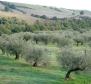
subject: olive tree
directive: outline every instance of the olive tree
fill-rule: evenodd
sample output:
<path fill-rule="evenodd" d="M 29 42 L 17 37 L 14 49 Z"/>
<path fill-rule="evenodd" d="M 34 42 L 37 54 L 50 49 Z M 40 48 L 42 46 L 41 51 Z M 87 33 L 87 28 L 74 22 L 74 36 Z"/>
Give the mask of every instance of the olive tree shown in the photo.
<path fill-rule="evenodd" d="M 27 33 L 24 33 L 23 38 L 26 42 L 27 41 L 31 39 L 33 35 L 33 34 L 29 32 L 25 32 Z"/>
<path fill-rule="evenodd" d="M 9 36 L 8 38 L 8 35 L 2 34 L 4 35 L 0 36 L 0 48 L 3 54 L 7 53 L 6 52 L 6 47 L 8 40 Z"/>
<path fill-rule="evenodd" d="M 91 66 L 91 62 L 90 63 L 91 60 L 90 58 L 90 61 L 88 60 L 90 56 L 86 56 L 86 49 L 84 54 L 83 52 L 81 53 L 75 53 L 78 51 L 73 51 L 72 49 L 66 48 L 67 49 L 63 49 L 58 57 L 59 62 L 59 64 L 60 62 L 63 67 L 64 68 L 68 70 L 66 74 L 65 79 L 69 79 L 70 78 L 70 74 L 73 72 L 77 71 L 81 71 L 86 70 L 87 66 L 88 68 L 90 64 Z"/>
<path fill-rule="evenodd" d="M 84 37 L 85 43 L 89 43 L 91 40 L 91 31 L 87 31 L 83 33 L 82 36 Z"/>
<path fill-rule="evenodd" d="M 11 54 L 15 55 L 15 60 L 19 59 L 20 54 L 21 55 L 23 47 L 24 44 L 25 46 L 25 44 L 24 40 L 16 37 L 10 36 L 8 40 L 6 48 L 8 53 L 9 52 Z"/>
<path fill-rule="evenodd" d="M 74 40 L 75 41 L 77 46 L 80 44 L 83 45 L 85 41 L 82 35 L 79 35 L 75 37 Z"/>
<path fill-rule="evenodd" d="M 4 40 L 1 36 L 0 39 L 0 48 L 3 54 L 5 54 L 5 42 L 6 44 L 5 38 Z"/>
<path fill-rule="evenodd" d="M 33 46 L 31 43 L 29 47 L 29 44 L 25 49 L 23 53 L 25 59 L 32 64 L 33 67 L 37 67 L 39 64 L 42 65 L 47 65 L 47 64 L 49 61 L 48 62 L 49 58 L 49 57 L 47 53 L 48 53 L 48 50 L 47 49 L 40 46 Z"/>
<path fill-rule="evenodd" d="M 75 40 L 76 46 L 82 45 L 86 42 L 85 41 L 83 34 L 82 34 L 78 32 L 74 32 L 73 38 L 74 42 Z"/>
<path fill-rule="evenodd" d="M 33 39 L 36 43 L 37 44 L 39 43 L 37 42 L 42 42 L 46 44 L 46 46 L 49 42 L 51 38 L 51 35 L 50 35 L 46 33 L 36 33 L 38 34 L 34 34 L 32 37 Z"/>
<path fill-rule="evenodd" d="M 40 33 L 39 35 L 40 41 L 46 44 L 47 45 L 49 43 L 51 38 L 49 34 L 45 33 Z"/>
<path fill-rule="evenodd" d="M 52 37 L 52 43 L 55 43 L 60 47 L 68 46 L 73 44 L 73 40 L 59 34 L 58 34 Z"/>

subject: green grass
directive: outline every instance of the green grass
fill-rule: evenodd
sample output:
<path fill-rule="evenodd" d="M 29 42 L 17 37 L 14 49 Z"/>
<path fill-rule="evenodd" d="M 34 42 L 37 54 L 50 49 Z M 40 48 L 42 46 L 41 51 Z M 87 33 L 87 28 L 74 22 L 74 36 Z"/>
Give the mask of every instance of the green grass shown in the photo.
<path fill-rule="evenodd" d="M 67 80 L 69 81 L 64 80 L 64 77 L 66 72 L 64 70 L 57 68 L 53 67 L 49 68 L 51 67 L 48 68 L 40 67 L 35 68 L 31 67 L 32 66 L 28 64 L 25 62 L 20 61 L 22 60 L 16 61 L 12 58 L 14 57 L 9 56 L 9 57 L 5 55 L 0 55 L 0 84 L 91 84 L 91 73 L 90 75 L 88 74 L 82 74 L 82 73 L 79 75 L 75 75 L 73 74 L 74 79 L 72 80 Z"/>

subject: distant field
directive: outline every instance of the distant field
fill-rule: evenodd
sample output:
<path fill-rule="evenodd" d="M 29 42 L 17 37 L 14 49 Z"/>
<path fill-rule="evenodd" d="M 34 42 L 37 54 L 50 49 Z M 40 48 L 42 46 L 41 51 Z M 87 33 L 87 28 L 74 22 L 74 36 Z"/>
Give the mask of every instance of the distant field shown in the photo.
<path fill-rule="evenodd" d="M 30 16 L 27 16 L 23 14 L 14 13 L 8 12 L 4 12 L 0 11 L 0 17 L 15 17 L 19 19 L 19 20 L 23 20 L 29 23 L 30 23 L 30 24 L 35 22 L 35 19 Z"/>

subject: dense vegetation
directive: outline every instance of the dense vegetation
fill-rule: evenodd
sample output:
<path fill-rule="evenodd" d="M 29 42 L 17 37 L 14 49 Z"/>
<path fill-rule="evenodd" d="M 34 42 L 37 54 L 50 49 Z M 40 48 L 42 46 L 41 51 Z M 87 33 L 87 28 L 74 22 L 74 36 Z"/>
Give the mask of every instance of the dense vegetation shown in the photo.
<path fill-rule="evenodd" d="M 21 32 L 31 31 L 29 26 L 28 25 L 25 21 L 21 21 L 16 18 L 17 17 L 7 18 L 1 17 L 0 20 L 0 35 L 3 34 L 10 34 L 18 32 L 20 32 L 23 31 Z M 29 29 L 28 30 L 28 28 L 29 28 Z"/>
<path fill-rule="evenodd" d="M 27 74 L 31 73 L 35 76 L 42 78 L 40 77 L 48 77 L 48 82 L 44 81 L 43 83 L 38 80 L 39 84 L 47 84 L 45 83 L 52 84 L 90 84 L 91 82 L 90 76 L 91 74 L 90 69 L 91 71 L 91 55 L 90 57 L 91 51 L 91 18 L 85 17 L 80 17 L 80 16 L 73 18 L 58 18 L 54 17 L 51 19 L 46 18 L 46 16 L 44 15 L 40 18 L 44 18 L 46 20 L 37 20 L 34 24 L 30 24 L 24 21 L 18 19 L 14 17 L 10 18 L 1 17 L 0 20 L 0 50 L 1 58 L 4 60 L 9 61 L 9 65 L 8 63 L 7 63 L 9 70 L 4 68 L 4 70 L 5 70 L 11 74 L 11 72 L 15 74 L 18 74 L 15 72 L 19 72 L 19 75 L 23 73 L 24 76 L 28 76 L 28 79 L 24 79 L 27 81 L 28 80 L 27 84 L 31 83 L 30 82 L 29 80 L 31 77 Z M 13 67 L 13 69 L 10 62 L 13 61 L 13 65 L 17 66 L 20 62 L 21 60 L 24 64 L 24 65 L 17 67 Z M 73 74 L 71 75 L 72 72 L 75 72 L 74 75 L 75 78 L 79 80 L 73 81 L 72 78 L 73 78 Z M 35 84 L 37 83 L 37 77 L 36 80 L 30 80 Z M 81 79 L 80 81 L 80 76 L 83 76 L 85 73 L 86 79 L 84 76 L 82 80 Z M 4 63 L 1 59 L 0 66 Z M 3 72 L 2 67 L 1 67 L 0 71 Z M 53 79 L 52 78 L 54 79 L 51 81 L 53 82 L 49 81 L 49 79 Z M 59 81 L 60 79 L 60 77 L 62 77 L 61 81 Z M 25 68 L 25 72 L 23 68 L 23 66 Z M 39 75 L 39 73 L 42 73 L 42 75 Z M 54 69 L 50 71 L 49 69 Z M 41 71 L 44 69 L 44 72 Z M 82 10 L 81 13 L 82 14 L 83 14 Z M 31 72 L 33 69 L 33 73 Z M 53 81 L 53 80 L 57 80 L 55 81 Z M 67 80 L 62 80 L 65 79 Z M 68 80 L 70 81 L 65 81 Z M 1 78 L 1 74 L 0 76 Z"/>
<path fill-rule="evenodd" d="M 58 19 L 53 21 L 51 20 L 46 20 L 42 22 L 37 20 L 34 24 L 31 25 L 25 22 L 26 21 L 21 21 L 14 17 L 12 18 L 7 18 L 1 17 L 0 20 L 0 35 L 6 33 L 4 34 L 8 34 L 20 32 L 25 32 L 29 31 L 27 32 L 42 31 L 46 31 L 50 30 L 48 31 L 63 30 L 68 30 L 69 29 L 81 32 L 89 31 L 91 26 L 91 18 L 85 17 L 78 17 L 77 19 L 75 18 L 65 19 L 67 18 L 62 19 Z"/>

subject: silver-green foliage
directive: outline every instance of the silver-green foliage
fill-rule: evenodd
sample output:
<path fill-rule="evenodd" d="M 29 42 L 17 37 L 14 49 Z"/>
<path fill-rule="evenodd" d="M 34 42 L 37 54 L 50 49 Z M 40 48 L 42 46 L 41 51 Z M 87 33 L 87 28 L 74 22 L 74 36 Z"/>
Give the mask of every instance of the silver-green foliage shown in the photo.
<path fill-rule="evenodd" d="M 23 44 L 24 46 L 25 44 L 24 40 L 16 37 L 10 36 L 8 42 L 7 46 L 7 50 L 8 52 L 17 56 L 19 56 L 21 53 L 23 48 Z M 17 59 L 17 58 L 16 57 L 16 59 Z"/>
<path fill-rule="evenodd" d="M 47 65 L 49 61 L 48 50 L 45 48 L 40 46 L 29 44 L 31 45 L 26 46 L 26 47 L 23 53 L 25 54 L 23 54 L 25 58 L 28 62 L 29 62 L 35 67 L 39 65 Z"/>
<path fill-rule="evenodd" d="M 84 51 L 80 51 L 82 52 L 78 51 L 80 52 L 77 51 L 69 48 L 64 48 L 59 55 L 58 58 L 59 61 L 63 67 L 63 68 L 70 69 L 78 68 L 82 69 L 86 69 L 88 66 L 87 67 L 88 62 L 87 58 L 89 57 L 84 55 L 86 55 Z"/>

